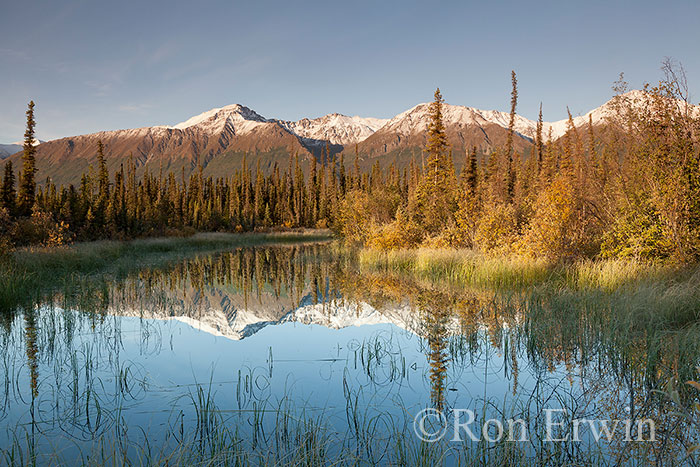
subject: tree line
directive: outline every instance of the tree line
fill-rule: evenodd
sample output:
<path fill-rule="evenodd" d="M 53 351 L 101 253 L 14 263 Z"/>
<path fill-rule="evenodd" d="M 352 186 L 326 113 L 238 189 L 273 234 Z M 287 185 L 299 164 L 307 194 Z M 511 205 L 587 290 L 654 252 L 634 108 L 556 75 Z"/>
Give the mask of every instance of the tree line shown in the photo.
<path fill-rule="evenodd" d="M 447 247 L 470 248 L 496 254 L 517 254 L 560 260 L 584 257 L 630 257 L 693 261 L 700 255 L 700 116 L 688 102 L 688 91 L 682 71 L 665 61 L 665 78 L 656 86 L 646 85 L 642 93 L 628 94 L 622 76 L 614 87 L 613 110 L 602 124 L 591 121 L 577 128 L 570 113 L 566 133 L 556 140 L 545 134 L 541 107 L 531 147 L 522 154 L 514 149 L 515 122 L 518 94 L 516 73 L 512 73 L 511 111 L 506 143 L 480 159 L 476 147 L 467 152 L 462 171 L 456 172 L 442 117 L 443 99 L 439 89 L 435 92 L 424 151 L 425 163 L 412 163 L 401 171 L 393 165 L 383 171 L 377 162 L 369 172 L 360 172 L 357 155 L 353 167 L 347 168 L 343 155 L 336 157 L 324 152 L 320 162 L 312 157 L 309 171 L 303 170 L 299 157 L 291 154 L 288 167 L 275 166 L 268 174 L 242 160 L 242 167 L 227 177 L 203 177 L 201 168 L 190 176 L 147 172 L 138 179 L 133 159 L 114 173 L 107 171 L 102 142 L 98 143 L 97 165 L 83 174 L 79 186 L 56 186 L 50 179 L 37 188 L 34 140 L 34 102 L 29 102 L 22 168 L 17 185 L 10 160 L 6 162 L 0 195 L 0 242 L 5 248 L 33 244 L 55 245 L 69 242 L 108 238 L 123 239 L 149 235 L 180 235 L 204 230 L 249 231 L 302 227 L 331 228 L 348 243 L 378 248 Z"/>

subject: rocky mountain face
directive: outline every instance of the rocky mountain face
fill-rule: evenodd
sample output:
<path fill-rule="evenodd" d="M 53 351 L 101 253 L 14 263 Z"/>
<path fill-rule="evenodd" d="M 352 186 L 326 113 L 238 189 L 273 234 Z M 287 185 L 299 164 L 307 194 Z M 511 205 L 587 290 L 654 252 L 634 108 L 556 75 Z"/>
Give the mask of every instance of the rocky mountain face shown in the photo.
<path fill-rule="evenodd" d="M 353 163 L 356 154 L 361 168 L 366 169 L 378 161 L 382 167 L 394 163 L 400 168 L 409 164 L 412 159 L 420 164 L 426 137 L 430 103 L 418 105 L 388 120 L 331 114 L 319 118 L 288 121 L 269 119 L 242 105 L 231 105 L 210 110 L 174 126 L 160 126 L 112 131 L 62 138 L 40 144 L 37 149 L 38 181 L 51 177 L 57 184 L 78 183 L 83 172 L 96 163 L 97 140 L 103 140 L 109 170 L 115 171 L 132 160 L 140 177 L 145 172 L 157 173 L 161 170 L 187 176 L 201 166 L 205 175 L 228 176 L 241 167 L 244 157 L 249 167 L 259 165 L 267 173 L 277 165 L 282 169 L 288 167 L 290 156 L 297 154 L 306 167 L 313 157 L 319 159 L 325 147 L 333 154 L 344 153 L 347 168 Z M 505 112 L 480 110 L 468 107 L 445 104 L 443 110 L 445 127 L 456 167 L 460 167 L 467 151 L 475 145 L 483 155 L 505 143 L 510 115 Z M 516 150 L 527 153 L 536 128 L 536 122 L 517 115 L 515 122 L 516 137 L 514 142 Z M 595 125 L 600 123 L 613 112 L 612 103 L 608 103 L 574 119 L 576 126 L 587 125 L 590 117 Z M 567 120 L 544 123 L 543 133 L 556 139 L 567 131 Z M 625 97 L 635 100 L 645 99 L 642 91 L 631 91 Z M 0 155 L 15 150 L 20 151 L 21 147 L 2 146 Z M 17 168 L 21 153 L 9 156 Z"/>

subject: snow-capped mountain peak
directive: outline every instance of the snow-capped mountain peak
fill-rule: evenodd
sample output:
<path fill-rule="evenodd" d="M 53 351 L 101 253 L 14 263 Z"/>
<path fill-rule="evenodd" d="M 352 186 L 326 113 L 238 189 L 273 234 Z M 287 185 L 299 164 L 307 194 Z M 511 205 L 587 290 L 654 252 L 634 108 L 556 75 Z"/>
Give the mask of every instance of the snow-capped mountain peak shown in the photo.
<path fill-rule="evenodd" d="M 0 160 L 6 158 L 15 153 L 22 151 L 24 143 L 23 141 L 18 141 L 8 144 L 0 144 Z M 40 140 L 35 138 L 32 145 L 37 146 L 45 141 Z"/>
<path fill-rule="evenodd" d="M 212 134 L 216 134 L 222 132 L 226 125 L 232 125 L 236 134 L 243 134 L 262 124 L 278 124 L 307 143 L 322 142 L 328 141 L 332 144 L 347 144 L 360 142 L 368 137 L 388 121 L 383 119 L 355 117 L 350 117 L 337 113 L 330 114 L 316 119 L 305 118 L 298 121 L 288 121 L 273 119 L 266 119 L 248 107 L 238 104 L 234 104 L 204 112 L 169 128 L 181 130 L 194 129 Z"/>
<path fill-rule="evenodd" d="M 15 144 L 0 144 L 0 160 L 5 159 L 5 158 L 22 150 L 22 146 Z"/>
<path fill-rule="evenodd" d="M 332 303 L 306 303 L 289 310 L 274 306 L 270 309 L 262 311 L 242 308 L 231 309 L 227 306 L 222 308 L 214 305 L 199 309 L 193 313 L 188 313 L 184 310 L 177 314 L 172 314 L 172 309 L 162 310 L 155 306 L 146 309 L 112 308 L 111 313 L 122 316 L 138 316 L 142 318 L 179 321 L 201 331 L 220 337 L 224 337 L 233 340 L 242 340 L 255 334 L 266 327 L 289 323 L 298 323 L 306 325 L 318 325 L 333 329 L 381 324 L 392 324 L 398 328 L 407 330 L 415 334 L 419 334 L 420 326 L 419 321 L 409 304 L 397 305 L 391 309 L 379 310 L 364 302 L 354 303 L 330 302 Z"/>
<path fill-rule="evenodd" d="M 307 142 L 323 142 L 327 141 L 333 144 L 339 144 L 344 145 L 358 143 L 369 137 L 386 123 L 388 119 L 366 118 L 357 116 L 351 117 L 337 113 L 333 113 L 314 119 L 305 118 L 298 121 L 279 121 L 280 124 L 292 133 L 302 138 Z"/>
<path fill-rule="evenodd" d="M 638 109 L 650 102 L 652 98 L 650 94 L 642 90 L 632 90 L 611 99 L 602 105 L 582 115 L 572 117 L 575 126 L 580 127 L 591 122 L 595 125 L 603 123 L 608 119 L 618 113 L 617 105 L 628 106 Z M 568 118 L 554 122 L 545 122 L 543 126 L 543 134 L 546 139 L 550 130 L 553 139 L 557 139 L 565 134 L 569 127 Z M 700 117 L 700 107 L 691 105 L 678 99 L 676 103 L 679 109 L 684 113 L 687 109 L 695 118 Z"/>
<path fill-rule="evenodd" d="M 510 118 L 510 113 L 493 110 L 483 110 L 457 105 L 443 104 L 442 108 L 444 125 L 457 124 L 467 125 L 474 124 L 482 126 L 487 123 L 495 124 L 508 129 Z M 632 90 L 608 101 L 583 115 L 573 116 L 574 126 L 579 127 L 589 124 L 589 119 L 595 125 L 600 124 L 617 113 L 616 104 L 620 101 L 627 105 L 637 107 L 642 105 L 650 98 L 649 94 L 641 90 Z M 404 135 L 416 134 L 426 131 L 430 118 L 430 103 L 421 103 L 392 118 L 382 129 Z M 553 140 L 565 135 L 569 127 L 568 118 L 552 122 L 543 122 L 543 137 L 547 139 L 550 129 Z M 537 122 L 516 114 L 514 130 L 525 137 L 534 138 Z M 700 107 L 693 106 L 690 111 L 695 115 L 700 116 Z M 686 104 L 681 101 L 677 101 L 680 108 Z"/>
<path fill-rule="evenodd" d="M 262 123 L 266 123 L 269 121 L 244 105 L 236 104 L 219 108 L 215 108 L 193 117 L 172 127 L 172 128 L 182 130 L 190 128 L 196 128 L 207 132 L 214 133 L 221 132 L 227 123 L 232 123 L 237 133 L 242 133 Z"/>

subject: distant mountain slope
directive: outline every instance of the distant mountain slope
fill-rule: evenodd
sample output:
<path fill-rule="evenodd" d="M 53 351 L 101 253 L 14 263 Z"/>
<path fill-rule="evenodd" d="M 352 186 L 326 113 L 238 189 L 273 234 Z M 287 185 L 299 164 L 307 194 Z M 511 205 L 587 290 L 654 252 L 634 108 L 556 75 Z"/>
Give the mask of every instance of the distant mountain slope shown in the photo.
<path fill-rule="evenodd" d="M 0 159 L 3 159 L 23 150 L 23 141 L 15 142 L 8 144 L 0 144 Z M 34 146 L 38 145 L 43 142 L 37 139 L 34 140 Z"/>
<path fill-rule="evenodd" d="M 297 153 L 303 158 L 310 158 L 310 154 L 295 135 L 276 122 L 266 120 L 247 107 L 236 105 L 212 110 L 173 127 L 161 126 L 103 132 L 59 139 L 40 144 L 37 149 L 37 167 L 40 181 L 50 176 L 56 183 L 78 183 L 83 172 L 96 163 L 97 141 L 101 140 L 104 144 L 108 168 L 115 172 L 122 164 L 126 166 L 132 156 L 139 176 L 147 170 L 153 173 L 173 171 L 179 176 L 184 171 L 186 177 L 201 164 L 206 175 L 220 176 L 232 174 L 234 170 L 240 168 L 244 155 L 248 154 L 248 164 L 254 167 L 259 161 L 263 169 L 270 170 L 276 162 L 287 167 L 289 154 Z"/>
<path fill-rule="evenodd" d="M 13 144 L 0 144 L 0 159 L 3 159 L 22 150 L 22 146 L 21 145 Z"/>

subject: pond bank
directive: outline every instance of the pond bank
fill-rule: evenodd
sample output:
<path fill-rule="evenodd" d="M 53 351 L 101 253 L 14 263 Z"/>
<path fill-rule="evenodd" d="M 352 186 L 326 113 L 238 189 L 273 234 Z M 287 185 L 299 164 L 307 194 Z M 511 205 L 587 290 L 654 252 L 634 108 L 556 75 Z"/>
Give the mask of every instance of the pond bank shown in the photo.
<path fill-rule="evenodd" d="M 101 241 L 81 243 L 60 247 L 36 247 L 18 250 L 10 253 L 0 260 L 0 312 L 13 308 L 19 301 L 28 300 L 40 293 L 48 291 L 69 279 L 96 274 L 119 276 L 130 270 L 145 265 L 176 260 L 197 253 L 210 253 L 241 247 L 282 243 L 297 243 L 327 241 L 332 238 L 329 230 L 300 230 L 275 233 L 198 233 L 192 236 L 142 239 L 127 241 Z"/>

